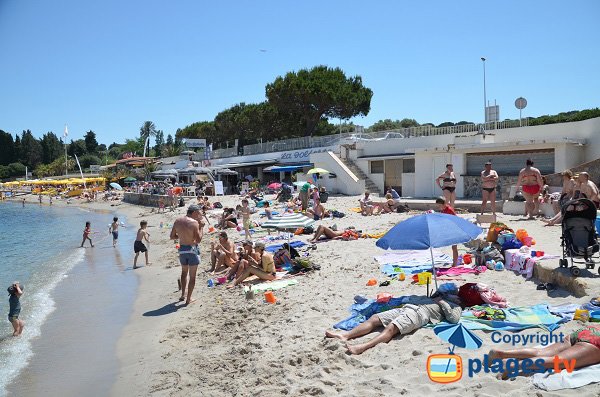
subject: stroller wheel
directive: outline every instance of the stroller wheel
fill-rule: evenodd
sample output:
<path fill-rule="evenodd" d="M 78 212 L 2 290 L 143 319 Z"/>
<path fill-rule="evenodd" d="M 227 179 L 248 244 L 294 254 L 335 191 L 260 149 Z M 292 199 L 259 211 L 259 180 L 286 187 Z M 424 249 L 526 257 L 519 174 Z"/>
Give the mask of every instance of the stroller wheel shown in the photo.
<path fill-rule="evenodd" d="M 570 270 L 571 274 L 575 277 L 579 276 L 581 271 L 579 268 L 575 266 L 571 266 Z"/>

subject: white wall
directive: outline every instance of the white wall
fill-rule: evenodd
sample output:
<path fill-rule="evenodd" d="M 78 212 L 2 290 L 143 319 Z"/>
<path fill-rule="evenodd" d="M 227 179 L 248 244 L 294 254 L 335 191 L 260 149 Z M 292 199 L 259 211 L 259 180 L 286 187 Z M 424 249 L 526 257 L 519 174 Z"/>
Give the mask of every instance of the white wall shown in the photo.
<path fill-rule="evenodd" d="M 328 175 L 319 180 L 319 183 L 327 188 L 327 190 L 333 193 L 339 193 L 349 195 L 359 195 L 363 193 L 365 189 L 365 181 L 357 178 L 341 161 L 333 152 L 326 152 L 320 153 L 311 154 L 310 161 L 317 167 L 325 169 L 336 174 L 336 178 L 330 178 Z"/>

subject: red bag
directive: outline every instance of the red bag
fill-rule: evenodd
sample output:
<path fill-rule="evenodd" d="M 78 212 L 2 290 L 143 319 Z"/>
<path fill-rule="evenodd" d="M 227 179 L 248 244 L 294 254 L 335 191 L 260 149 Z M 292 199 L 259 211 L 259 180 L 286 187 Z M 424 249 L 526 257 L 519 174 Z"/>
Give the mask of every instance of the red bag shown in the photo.
<path fill-rule="evenodd" d="M 464 307 L 470 307 L 478 305 L 485 304 L 479 293 L 476 283 L 466 283 L 459 288 L 458 296 L 459 296 Z"/>

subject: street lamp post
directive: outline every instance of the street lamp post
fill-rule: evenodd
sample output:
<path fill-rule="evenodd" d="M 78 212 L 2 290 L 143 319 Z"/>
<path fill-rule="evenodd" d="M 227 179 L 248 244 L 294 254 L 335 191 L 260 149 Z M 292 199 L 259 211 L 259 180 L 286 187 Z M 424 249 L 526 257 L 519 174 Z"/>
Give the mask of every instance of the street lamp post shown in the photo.
<path fill-rule="evenodd" d="M 487 109 L 486 86 L 486 81 L 485 64 L 486 58 L 482 57 L 481 58 L 483 66 L 483 83 L 484 103 L 484 130 L 485 128 L 485 124 L 487 121 Z"/>

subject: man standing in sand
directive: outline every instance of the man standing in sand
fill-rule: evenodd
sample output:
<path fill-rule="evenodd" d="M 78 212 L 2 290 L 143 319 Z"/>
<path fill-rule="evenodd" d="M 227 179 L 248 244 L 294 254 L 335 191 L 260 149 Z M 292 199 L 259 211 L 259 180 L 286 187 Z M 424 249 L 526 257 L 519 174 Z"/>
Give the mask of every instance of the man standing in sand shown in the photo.
<path fill-rule="evenodd" d="M 490 201 L 492 212 L 492 214 L 496 215 L 496 190 L 498 179 L 498 175 L 496 171 L 492 169 L 492 163 L 489 161 L 484 164 L 484 169 L 481 173 L 482 193 L 482 197 L 481 214 L 483 215 L 488 201 Z"/>
<path fill-rule="evenodd" d="M 525 209 L 525 215 L 532 219 L 539 213 L 539 202 L 538 198 L 542 188 L 543 184 L 541 173 L 538 169 L 533 167 L 534 162 L 530 159 L 526 159 L 526 167 L 521 170 L 518 177 L 517 191 L 522 187 L 523 194 L 526 200 Z"/>
<path fill-rule="evenodd" d="M 599 208 L 600 202 L 599 190 L 597 186 L 594 182 L 589 180 L 589 174 L 586 172 L 580 172 L 578 177 L 580 195 L 584 195 L 587 198 L 594 202 L 597 208 Z"/>
<path fill-rule="evenodd" d="M 201 241 L 203 232 L 197 219 L 201 217 L 200 206 L 193 204 L 188 207 L 186 216 L 179 217 L 175 220 L 170 236 L 171 240 L 179 239 L 179 258 L 182 270 L 181 275 L 181 293 L 180 301 L 185 300 L 186 305 L 194 302 L 192 295 L 195 285 L 197 270 L 200 260 L 198 245 Z M 186 286 L 187 288 L 187 300 L 186 297 Z"/>
<path fill-rule="evenodd" d="M 249 206 L 249 202 L 247 199 L 243 199 L 242 202 L 242 206 L 240 211 L 242 215 L 244 232 L 245 232 L 245 237 L 247 240 L 251 240 L 250 229 L 251 221 L 250 217 L 252 212 Z"/>
<path fill-rule="evenodd" d="M 209 272 L 215 273 L 234 266 L 237 261 L 237 255 L 235 251 L 235 245 L 230 241 L 228 239 L 227 233 L 223 231 L 219 233 L 218 243 L 211 242 L 211 268 Z"/>

